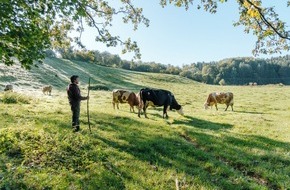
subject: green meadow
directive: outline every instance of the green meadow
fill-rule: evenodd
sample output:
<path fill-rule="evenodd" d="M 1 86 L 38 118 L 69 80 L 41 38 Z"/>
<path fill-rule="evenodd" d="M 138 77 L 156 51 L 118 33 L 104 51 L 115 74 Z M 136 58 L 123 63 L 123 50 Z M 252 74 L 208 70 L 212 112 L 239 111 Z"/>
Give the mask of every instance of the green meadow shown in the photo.
<path fill-rule="evenodd" d="M 0 73 L 0 189 L 90 189 L 119 190 L 123 189 L 134 190 L 145 189 L 152 190 L 233 189 L 290 189 L 290 87 L 277 85 L 251 86 L 216 86 L 199 83 L 188 79 L 172 75 L 136 72 L 55 58 L 46 60 L 30 71 L 23 70 L 17 65 L 8 67 L 0 64 Z M 168 112 L 169 119 L 162 119 L 162 108 L 149 108 L 147 112 L 149 119 L 145 118 L 143 114 L 138 119 L 136 107 L 134 113 L 130 111 L 128 104 L 121 104 L 119 110 L 114 110 L 112 104 L 112 89 L 117 88 L 127 89 L 137 92 L 144 87 L 160 88 L 170 90 L 174 95 L 179 104 L 183 105 L 185 115 L 181 116 L 173 110 Z M 87 111 L 87 102 L 83 101 L 81 107 L 81 132 L 74 133 L 71 127 L 71 113 L 66 94 L 66 87 L 69 83 L 69 77 L 74 74 L 80 75 L 82 95 L 87 96 L 88 78 L 92 78 L 89 105 L 91 133 L 88 126 Z M 203 105 L 209 93 L 215 91 L 230 91 L 234 93 L 234 111 L 224 111 L 226 105 L 218 105 L 219 110 L 212 109 L 204 110 Z M 41 88 L 49 84 L 53 86 L 52 95 L 43 95 Z M 13 84 L 15 92 L 3 92 L 5 84 Z"/>

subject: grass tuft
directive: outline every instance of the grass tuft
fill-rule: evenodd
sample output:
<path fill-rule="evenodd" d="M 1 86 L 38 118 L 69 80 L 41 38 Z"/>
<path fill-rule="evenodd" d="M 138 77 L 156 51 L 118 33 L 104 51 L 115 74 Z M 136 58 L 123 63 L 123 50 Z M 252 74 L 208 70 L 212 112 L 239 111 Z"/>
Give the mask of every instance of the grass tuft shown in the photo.
<path fill-rule="evenodd" d="M 14 92 L 5 92 L 2 98 L 2 102 L 6 104 L 16 104 L 18 103 L 29 104 L 31 100 L 32 99 L 22 94 L 21 94 Z"/>

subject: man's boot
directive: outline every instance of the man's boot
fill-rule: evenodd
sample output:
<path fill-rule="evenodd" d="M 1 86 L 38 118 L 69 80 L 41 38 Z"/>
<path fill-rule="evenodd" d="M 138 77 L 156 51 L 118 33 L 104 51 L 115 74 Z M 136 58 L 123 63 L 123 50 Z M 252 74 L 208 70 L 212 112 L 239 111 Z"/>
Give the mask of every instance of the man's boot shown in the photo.
<path fill-rule="evenodd" d="M 79 126 L 75 126 L 74 131 L 74 132 L 78 132 L 80 129 L 80 127 Z"/>

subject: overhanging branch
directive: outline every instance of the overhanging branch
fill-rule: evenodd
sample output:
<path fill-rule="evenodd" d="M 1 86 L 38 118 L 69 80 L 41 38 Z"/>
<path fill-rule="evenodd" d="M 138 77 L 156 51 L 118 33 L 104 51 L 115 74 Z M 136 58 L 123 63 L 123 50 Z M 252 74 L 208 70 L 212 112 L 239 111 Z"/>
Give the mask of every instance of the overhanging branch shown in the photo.
<path fill-rule="evenodd" d="M 248 0 L 239 0 L 239 1 L 242 5 L 245 1 L 247 2 L 256 9 L 258 10 L 259 14 L 261 17 L 261 19 L 264 23 L 266 25 L 272 29 L 279 37 L 285 39 L 290 40 L 290 37 L 288 37 L 288 33 L 286 32 L 285 32 L 286 34 L 285 35 L 278 31 L 278 29 L 272 25 L 272 23 L 267 19 L 263 13 L 262 8 L 259 7 L 255 5 L 252 1 Z"/>

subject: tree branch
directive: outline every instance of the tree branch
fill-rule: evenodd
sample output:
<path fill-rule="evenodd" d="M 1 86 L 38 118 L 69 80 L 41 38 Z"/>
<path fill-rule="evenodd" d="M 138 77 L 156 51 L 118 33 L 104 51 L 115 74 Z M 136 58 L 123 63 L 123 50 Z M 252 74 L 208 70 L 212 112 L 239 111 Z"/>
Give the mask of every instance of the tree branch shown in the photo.
<path fill-rule="evenodd" d="M 270 21 L 269 22 L 263 13 L 261 8 L 255 5 L 252 1 L 248 0 L 240 0 L 241 4 L 242 3 L 245 1 L 246 1 L 252 6 L 256 9 L 257 9 L 261 17 L 263 22 L 268 26 L 281 38 L 285 39 L 290 40 L 290 39 L 287 34 L 286 32 L 286 35 L 284 35 L 280 32 L 277 29 L 277 28 L 272 25 Z"/>

